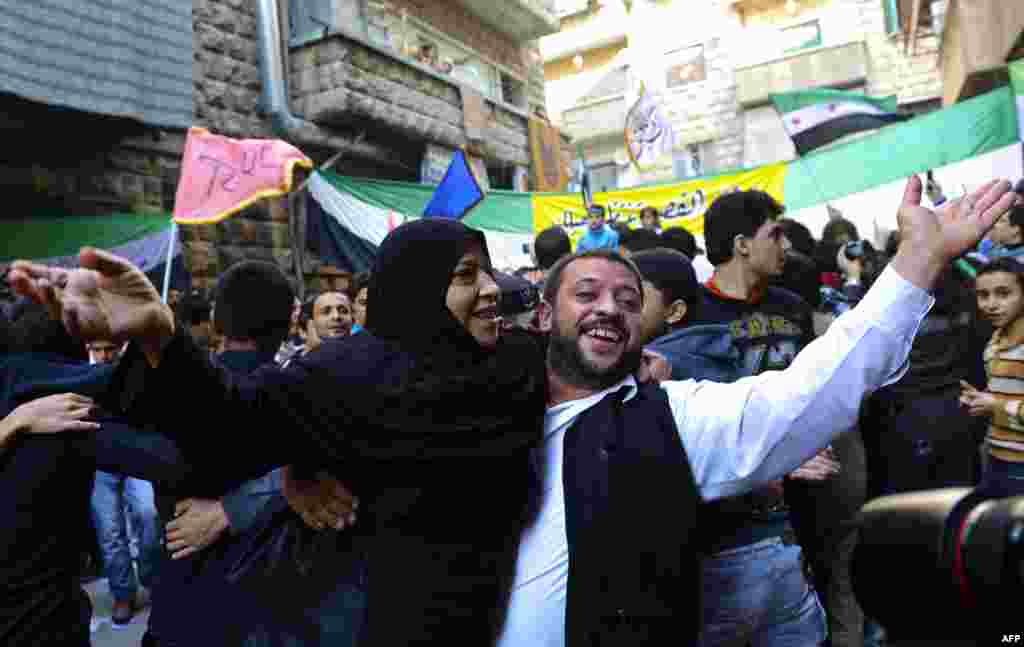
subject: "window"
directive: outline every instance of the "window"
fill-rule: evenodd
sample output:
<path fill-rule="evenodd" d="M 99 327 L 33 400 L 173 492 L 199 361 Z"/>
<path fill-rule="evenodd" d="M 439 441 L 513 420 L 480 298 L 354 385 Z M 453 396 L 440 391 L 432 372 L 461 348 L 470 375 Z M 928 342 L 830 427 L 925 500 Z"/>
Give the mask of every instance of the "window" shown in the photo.
<path fill-rule="evenodd" d="M 591 192 L 595 193 L 616 190 L 618 187 L 618 166 L 614 163 L 608 163 L 606 164 L 596 165 L 589 167 Z"/>
<path fill-rule="evenodd" d="M 702 150 L 698 144 L 689 144 L 684 151 L 673 153 L 673 169 L 675 178 L 681 180 L 700 177 L 704 174 L 704 167 Z"/>
<path fill-rule="evenodd" d="M 671 51 L 666 54 L 667 59 L 666 88 L 678 87 L 706 80 L 706 65 L 703 44 L 689 47 Z"/>
<path fill-rule="evenodd" d="M 362 7 L 362 0 L 292 0 L 289 4 L 289 42 L 293 46 L 318 38 L 336 29 L 337 24 L 346 24 L 352 29 L 362 33 L 365 29 Z"/>
<path fill-rule="evenodd" d="M 523 79 L 472 52 L 456 41 L 435 30 L 386 0 L 292 0 L 289 4 L 290 44 L 295 47 L 337 31 L 352 33 L 391 53 L 396 57 L 413 61 L 471 87 L 490 99 L 505 102 L 525 109 L 527 102 L 526 84 Z"/>
<path fill-rule="evenodd" d="M 367 37 L 373 43 L 392 52 L 397 56 L 412 60 L 431 69 L 436 73 L 447 76 L 476 90 L 488 98 L 505 102 L 522 107 L 526 106 L 525 81 L 508 73 L 464 47 L 456 41 L 438 32 L 389 3 L 369 0 L 366 6 Z"/>
<path fill-rule="evenodd" d="M 908 27 L 911 20 L 914 3 L 920 4 L 919 11 L 919 28 L 937 33 L 942 33 L 947 0 L 881 0 L 883 7 L 886 29 L 886 33 L 891 35 L 910 31 Z"/>
<path fill-rule="evenodd" d="M 822 44 L 822 37 L 819 19 L 807 22 L 780 29 L 781 49 L 784 54 L 821 46 Z"/>

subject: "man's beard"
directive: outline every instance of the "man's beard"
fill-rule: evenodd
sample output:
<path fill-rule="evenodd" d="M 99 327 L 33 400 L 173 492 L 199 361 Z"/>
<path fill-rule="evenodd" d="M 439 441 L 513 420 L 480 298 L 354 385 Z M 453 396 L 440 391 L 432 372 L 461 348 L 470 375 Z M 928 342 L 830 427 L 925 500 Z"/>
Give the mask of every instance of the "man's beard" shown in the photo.
<path fill-rule="evenodd" d="M 603 370 L 594 367 L 587 362 L 579 349 L 579 337 L 573 339 L 554 332 L 549 337 L 548 356 L 549 366 L 558 377 L 574 386 L 597 390 L 603 390 L 613 386 L 629 375 L 634 373 L 639 369 L 642 359 L 642 349 L 625 350 L 617 362 L 608 368 Z"/>

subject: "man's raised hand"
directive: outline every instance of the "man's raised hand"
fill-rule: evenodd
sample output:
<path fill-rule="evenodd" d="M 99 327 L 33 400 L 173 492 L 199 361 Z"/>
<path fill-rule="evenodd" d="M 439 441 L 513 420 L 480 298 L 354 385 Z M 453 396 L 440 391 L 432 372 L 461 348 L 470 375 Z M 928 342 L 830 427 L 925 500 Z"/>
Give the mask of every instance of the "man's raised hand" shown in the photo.
<path fill-rule="evenodd" d="M 920 178 L 912 176 L 908 182 L 898 216 L 901 243 L 892 265 L 905 279 L 924 289 L 931 289 L 938 277 L 949 263 L 973 247 L 1001 216 L 1007 212 L 1017 199 L 1008 180 L 993 180 L 967 196 L 944 204 L 940 209 L 934 210 L 921 206 L 923 187 Z"/>

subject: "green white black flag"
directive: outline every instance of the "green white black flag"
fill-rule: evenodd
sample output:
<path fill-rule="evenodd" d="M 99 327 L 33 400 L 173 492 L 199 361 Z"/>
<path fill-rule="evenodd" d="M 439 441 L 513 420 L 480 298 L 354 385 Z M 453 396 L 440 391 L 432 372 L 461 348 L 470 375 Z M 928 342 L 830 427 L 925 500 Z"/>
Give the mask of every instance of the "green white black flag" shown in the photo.
<path fill-rule="evenodd" d="M 897 112 L 896 97 L 872 98 L 861 94 L 831 90 L 811 90 L 771 95 L 771 100 L 782 118 L 786 130 L 795 144 L 798 154 L 802 155 L 833 142 L 849 134 L 874 129 L 910 118 Z"/>

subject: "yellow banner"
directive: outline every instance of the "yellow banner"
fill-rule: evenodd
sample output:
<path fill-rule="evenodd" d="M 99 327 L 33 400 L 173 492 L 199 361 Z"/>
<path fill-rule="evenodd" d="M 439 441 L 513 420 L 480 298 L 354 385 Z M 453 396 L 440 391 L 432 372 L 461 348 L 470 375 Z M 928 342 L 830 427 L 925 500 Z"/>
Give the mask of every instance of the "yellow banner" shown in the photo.
<path fill-rule="evenodd" d="M 757 189 L 768 193 L 784 205 L 784 183 L 786 163 L 778 163 L 749 170 L 689 180 L 683 182 L 597 193 L 593 197 L 594 202 L 605 206 L 608 212 L 608 223 L 625 222 L 632 228 L 639 227 L 639 211 L 646 206 L 656 207 L 662 215 L 661 228 L 683 227 L 695 235 L 702 235 L 704 230 L 704 214 L 712 202 L 721 194 L 739 190 Z M 560 225 L 568 232 L 574 246 L 586 227 L 586 217 L 581 194 L 535 194 L 532 199 L 534 231 L 539 232 L 553 225 Z"/>

